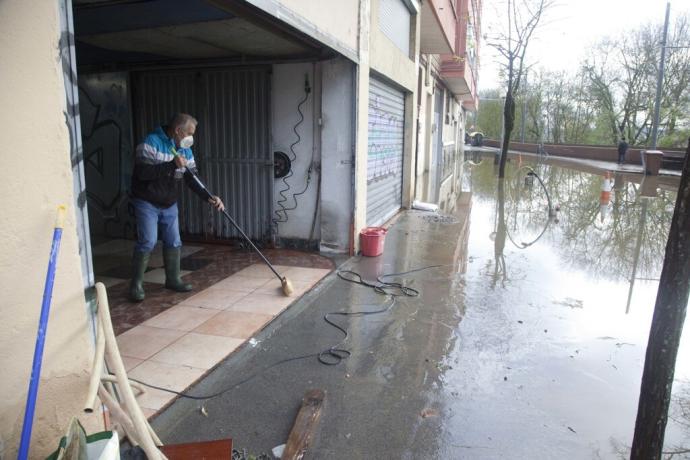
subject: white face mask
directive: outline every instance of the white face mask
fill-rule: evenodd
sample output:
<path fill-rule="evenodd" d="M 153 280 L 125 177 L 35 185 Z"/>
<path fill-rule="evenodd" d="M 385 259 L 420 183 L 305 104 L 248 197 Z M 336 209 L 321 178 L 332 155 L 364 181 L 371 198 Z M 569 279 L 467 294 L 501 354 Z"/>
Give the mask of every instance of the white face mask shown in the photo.
<path fill-rule="evenodd" d="M 193 136 L 189 135 L 191 136 L 187 136 L 180 140 L 180 147 L 183 148 L 190 148 L 193 144 L 194 143 Z"/>

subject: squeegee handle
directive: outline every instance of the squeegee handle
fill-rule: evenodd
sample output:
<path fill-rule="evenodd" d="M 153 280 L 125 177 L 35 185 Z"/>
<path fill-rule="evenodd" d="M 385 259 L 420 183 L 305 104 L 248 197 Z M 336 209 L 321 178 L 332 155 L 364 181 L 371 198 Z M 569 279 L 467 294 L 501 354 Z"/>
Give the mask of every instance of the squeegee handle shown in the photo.
<path fill-rule="evenodd" d="M 262 253 L 251 240 L 243 231 L 239 225 L 235 221 L 225 209 L 222 212 L 235 228 L 244 238 L 251 246 L 278 278 L 282 280 L 283 278 L 275 269 L 265 256 Z"/>
<path fill-rule="evenodd" d="M 279 279 L 283 280 L 283 277 L 279 274 L 268 260 L 244 232 L 241 228 L 230 215 L 226 210 L 221 211 L 234 227 L 244 238 L 252 247 L 256 252 L 263 260 L 272 271 Z M 208 199 L 212 199 L 213 195 L 209 192 L 205 185 L 195 173 L 191 169 L 187 168 L 187 170 L 191 175 L 192 178 L 204 193 Z"/>

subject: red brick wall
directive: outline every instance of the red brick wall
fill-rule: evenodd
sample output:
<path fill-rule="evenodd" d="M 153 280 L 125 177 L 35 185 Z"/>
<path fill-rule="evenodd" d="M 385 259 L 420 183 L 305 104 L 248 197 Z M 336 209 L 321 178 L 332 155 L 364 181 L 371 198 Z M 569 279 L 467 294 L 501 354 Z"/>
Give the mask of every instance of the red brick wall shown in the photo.
<path fill-rule="evenodd" d="M 618 158 L 617 146 L 598 146 L 576 145 L 545 144 L 544 148 L 549 155 L 553 155 L 574 158 L 580 158 L 605 161 L 611 161 L 616 162 Z M 537 153 L 537 144 L 530 143 L 510 142 L 510 149 L 513 150 L 531 153 Z M 626 156 L 626 163 L 641 164 L 640 153 L 644 149 L 632 147 L 628 149 Z M 677 156 L 682 157 L 685 151 L 677 150 L 666 150 L 665 148 L 664 153 L 670 156 Z M 484 139 L 484 145 L 492 147 L 499 148 L 499 141 Z"/>

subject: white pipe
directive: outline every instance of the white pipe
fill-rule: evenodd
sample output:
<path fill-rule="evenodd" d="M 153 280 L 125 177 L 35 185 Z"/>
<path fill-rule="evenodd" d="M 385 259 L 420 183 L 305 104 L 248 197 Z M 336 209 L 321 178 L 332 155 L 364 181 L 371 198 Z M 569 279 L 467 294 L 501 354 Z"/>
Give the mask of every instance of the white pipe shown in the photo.
<path fill-rule="evenodd" d="M 130 386 L 139 392 L 139 395 L 146 393 L 146 388 L 141 384 L 135 381 L 128 380 Z M 116 375 L 106 374 L 101 377 L 101 382 L 118 383 Z"/>
<path fill-rule="evenodd" d="M 137 446 L 138 444 L 138 438 L 136 435 L 136 430 L 131 419 L 116 400 L 101 383 L 98 390 L 98 394 L 101 400 L 111 413 L 111 417 L 119 423 L 122 429 L 132 445 Z"/>
<path fill-rule="evenodd" d="M 98 315 L 101 321 L 105 335 L 106 351 L 109 363 L 112 365 L 114 373 L 117 378 L 119 390 L 122 394 L 125 403 L 130 413 L 137 434 L 140 438 L 141 446 L 149 460 L 160 460 L 166 458 L 157 448 L 150 434 L 147 422 L 137 402 L 132 389 L 129 383 L 123 361 L 119 353 L 110 315 L 106 289 L 102 282 L 95 285 L 97 291 L 98 307 Z"/>
<path fill-rule="evenodd" d="M 94 358 L 86 401 L 84 408 L 85 412 L 90 413 L 94 411 L 96 406 L 96 398 L 103 369 L 105 346 L 105 339 L 102 326 L 101 321 L 97 319 L 97 330 L 96 349 Z"/>

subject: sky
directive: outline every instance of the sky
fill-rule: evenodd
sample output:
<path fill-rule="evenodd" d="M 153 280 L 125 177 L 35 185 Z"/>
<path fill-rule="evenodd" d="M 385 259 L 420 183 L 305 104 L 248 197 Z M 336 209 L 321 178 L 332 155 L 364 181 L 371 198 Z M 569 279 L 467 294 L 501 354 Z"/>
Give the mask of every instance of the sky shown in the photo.
<path fill-rule="evenodd" d="M 538 28 L 527 50 L 527 63 L 537 63 L 536 68 L 542 67 L 552 71 L 559 70 L 575 71 L 588 46 L 606 36 L 617 36 L 642 24 L 651 23 L 663 24 L 667 0 L 557 0 L 557 4 L 546 14 L 544 23 Z M 499 65 L 495 62 L 500 58 L 494 49 L 487 45 L 485 39 L 481 49 L 481 67 L 479 77 L 479 89 L 484 90 L 501 86 L 498 76 Z M 483 0 L 482 33 L 487 33 L 498 26 L 499 18 L 504 17 L 503 12 L 506 8 L 507 0 Z M 690 12 L 690 0 L 671 0 L 671 25 L 678 14 Z"/>

